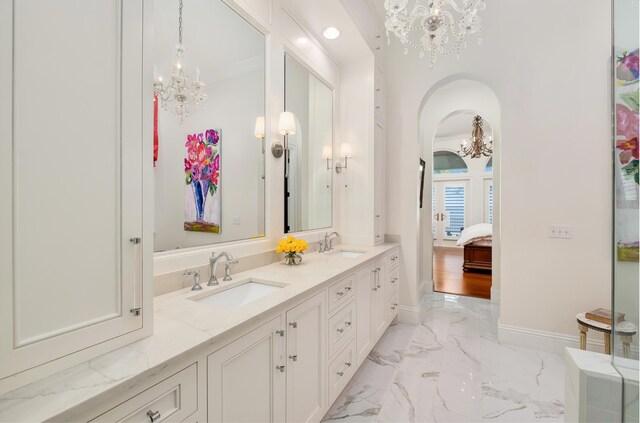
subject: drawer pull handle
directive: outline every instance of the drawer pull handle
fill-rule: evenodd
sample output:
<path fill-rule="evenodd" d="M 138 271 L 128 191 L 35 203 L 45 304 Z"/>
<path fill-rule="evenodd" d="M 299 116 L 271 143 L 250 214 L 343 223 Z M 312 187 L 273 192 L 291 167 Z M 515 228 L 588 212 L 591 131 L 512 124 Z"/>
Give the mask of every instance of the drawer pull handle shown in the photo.
<path fill-rule="evenodd" d="M 352 322 L 350 321 L 346 321 L 345 324 L 347 326 L 351 326 Z"/>
<path fill-rule="evenodd" d="M 344 328 L 339 328 L 338 327 L 337 332 L 342 333 L 344 332 Z"/>
<path fill-rule="evenodd" d="M 156 422 L 157 421 L 161 418 L 161 415 L 159 411 L 155 411 L 149 410 L 146 414 L 149 418 L 152 423 Z"/>
<path fill-rule="evenodd" d="M 296 362 L 298 357 L 297 355 L 290 355 L 289 357 L 292 361 Z"/>
<path fill-rule="evenodd" d="M 345 289 L 345 291 L 349 292 L 349 290 L 350 292 L 352 288 L 351 287 L 351 286 L 346 286 Z"/>
<path fill-rule="evenodd" d="M 345 367 L 342 371 L 338 371 L 337 374 L 338 376 L 342 377 L 347 368 L 349 368 L 351 366 L 351 362 L 345 362 Z"/>
<path fill-rule="evenodd" d="M 342 291 L 338 291 L 335 293 L 339 296 L 343 296 L 344 294 L 344 292 Z"/>
<path fill-rule="evenodd" d="M 285 370 L 285 366 L 283 365 L 280 365 L 276 366 L 276 369 L 280 371 L 282 374 Z"/>

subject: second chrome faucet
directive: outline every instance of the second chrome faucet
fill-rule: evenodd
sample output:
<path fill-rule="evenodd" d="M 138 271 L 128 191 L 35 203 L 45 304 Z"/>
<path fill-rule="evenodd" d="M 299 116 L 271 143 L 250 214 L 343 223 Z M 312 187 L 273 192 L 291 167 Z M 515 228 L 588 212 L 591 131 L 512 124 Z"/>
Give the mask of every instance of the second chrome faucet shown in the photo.
<path fill-rule="evenodd" d="M 232 281 L 230 274 L 232 266 L 238 263 L 238 260 L 233 258 L 233 257 L 230 253 L 224 252 L 217 255 L 213 252 L 209 260 L 210 272 L 210 277 L 207 286 L 213 286 L 220 285 L 216 276 L 217 266 L 221 258 L 226 258 L 225 269 L 225 275 L 223 281 Z"/>

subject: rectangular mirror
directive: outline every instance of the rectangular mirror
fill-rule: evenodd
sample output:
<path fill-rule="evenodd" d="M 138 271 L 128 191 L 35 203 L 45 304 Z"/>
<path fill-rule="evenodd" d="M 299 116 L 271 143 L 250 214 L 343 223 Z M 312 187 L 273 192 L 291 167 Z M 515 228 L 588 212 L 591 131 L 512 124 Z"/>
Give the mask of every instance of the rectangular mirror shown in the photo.
<path fill-rule="evenodd" d="M 156 99 L 155 106 L 159 106 L 154 119 L 157 148 L 155 163 L 155 252 L 265 236 L 264 118 L 265 114 L 265 36 L 221 0 L 188 0 L 182 9 L 182 40 L 184 55 L 180 58 L 177 50 L 179 31 L 179 2 L 175 0 L 154 0 L 154 51 Z M 185 105 L 190 114 L 181 120 L 178 104 L 170 86 L 182 69 L 188 76 L 185 86 L 189 95 L 202 96 L 192 88 L 197 80 L 205 84 L 206 99 L 195 105 L 191 103 Z"/>
<path fill-rule="evenodd" d="M 285 232 L 288 233 L 332 227 L 333 123 L 333 90 L 313 75 L 302 65 L 289 55 L 285 55 L 285 111 L 293 113 L 295 121 L 295 134 L 287 136 L 287 144 L 285 166 Z"/>

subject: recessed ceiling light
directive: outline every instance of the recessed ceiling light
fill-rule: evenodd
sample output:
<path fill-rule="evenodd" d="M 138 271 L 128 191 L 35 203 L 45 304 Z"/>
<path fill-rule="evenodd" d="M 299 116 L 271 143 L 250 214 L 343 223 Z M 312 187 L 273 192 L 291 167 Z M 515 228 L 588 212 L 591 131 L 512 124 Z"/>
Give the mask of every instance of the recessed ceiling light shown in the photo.
<path fill-rule="evenodd" d="M 340 35 L 340 30 L 334 27 L 329 27 L 324 30 L 323 34 L 326 39 L 328 39 L 332 40 L 338 38 Z"/>

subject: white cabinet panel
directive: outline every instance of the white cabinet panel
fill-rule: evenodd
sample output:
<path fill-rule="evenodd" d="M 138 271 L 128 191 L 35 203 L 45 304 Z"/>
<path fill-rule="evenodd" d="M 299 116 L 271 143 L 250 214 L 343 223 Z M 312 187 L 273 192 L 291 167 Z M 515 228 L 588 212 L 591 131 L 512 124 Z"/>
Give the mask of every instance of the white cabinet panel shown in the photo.
<path fill-rule="evenodd" d="M 386 266 L 385 259 L 381 259 L 376 262 L 375 267 L 376 272 L 375 277 L 375 283 L 376 289 L 373 294 L 372 307 L 372 315 L 373 337 L 374 344 L 378 341 L 386 329 L 387 327 L 387 319 L 388 315 L 387 310 L 387 296 Z"/>
<path fill-rule="evenodd" d="M 279 316 L 214 353 L 208 357 L 208 422 L 284 422 L 284 396 L 286 379 L 284 369 L 285 361 L 283 356 L 284 340 L 282 329 L 282 320 Z"/>
<path fill-rule="evenodd" d="M 142 317 L 129 311 L 142 305 L 142 244 L 133 244 L 131 238 L 142 238 L 143 128 L 143 0 L 95 0 L 90 2 L 33 0 L 13 1 L 10 21 L 11 37 L 0 39 L 1 51 L 11 49 L 10 66 L 0 66 L 0 80 L 13 80 L 10 92 L 0 97 L 0 109 L 11 114 L 0 122 L 0 168 L 10 169 L 10 178 L 0 184 L 0 214 L 3 224 L 0 228 L 0 255 L 5 257 L 0 266 L 0 308 L 9 311 L 0 324 L 0 378 L 47 362 L 142 328 Z"/>
<path fill-rule="evenodd" d="M 357 356 L 358 366 L 365 360 L 373 345 L 372 313 L 371 309 L 373 301 L 373 296 L 377 289 L 376 285 L 375 270 L 375 266 L 367 266 L 356 273 L 356 282 L 357 288 L 356 297 L 357 301 L 356 334 Z"/>
<path fill-rule="evenodd" d="M 356 345 L 354 340 L 346 346 L 328 366 L 329 400 L 332 404 L 345 387 L 357 369 L 356 354 Z"/>
<path fill-rule="evenodd" d="M 320 421 L 324 413 L 326 405 L 326 305 L 326 290 L 318 294 L 287 312 L 287 388 L 287 409 L 286 422 L 311 422 Z"/>
<path fill-rule="evenodd" d="M 355 326 L 356 302 L 352 301 L 342 309 L 335 313 L 328 321 L 328 337 L 329 349 L 328 347 L 329 358 L 331 358 L 343 348 L 348 343 L 355 338 Z"/>
<path fill-rule="evenodd" d="M 375 150 L 374 148 L 375 173 L 374 184 L 375 182 L 374 199 L 374 243 L 379 244 L 384 243 L 385 239 L 384 201 L 385 180 L 384 161 L 385 148 L 384 137 L 384 127 L 376 120 L 374 131 L 374 140 Z"/>
<path fill-rule="evenodd" d="M 167 422 L 181 422 L 197 411 L 198 407 L 197 376 L 197 364 L 194 364 L 137 395 L 127 400 L 90 422 L 147 422 L 151 421 L 156 423 Z"/>

